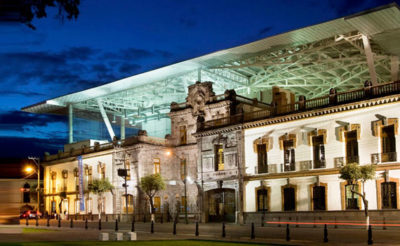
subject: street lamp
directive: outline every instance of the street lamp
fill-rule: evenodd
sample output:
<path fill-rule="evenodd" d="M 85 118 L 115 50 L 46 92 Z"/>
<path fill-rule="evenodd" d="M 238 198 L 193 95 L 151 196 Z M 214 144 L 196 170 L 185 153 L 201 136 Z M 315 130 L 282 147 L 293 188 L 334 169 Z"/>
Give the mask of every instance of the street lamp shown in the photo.
<path fill-rule="evenodd" d="M 28 159 L 33 161 L 33 162 L 36 166 L 36 171 L 30 166 L 26 167 L 25 170 L 25 171 L 29 173 L 34 172 L 37 174 L 37 190 L 36 188 L 37 194 L 37 211 L 41 210 L 40 209 L 40 158 L 36 157 L 28 157 Z"/>
<path fill-rule="evenodd" d="M 187 165 L 185 162 L 185 165 L 184 176 L 182 180 L 184 185 L 184 190 L 185 198 L 184 202 L 185 218 L 185 223 L 188 224 L 187 204 L 187 183 L 188 181 L 191 182 L 191 178 L 188 176 L 187 175 Z M 173 156 L 177 157 L 181 162 L 186 159 L 180 157 L 171 151 L 167 151 L 166 154 L 168 156 L 175 155 Z"/>

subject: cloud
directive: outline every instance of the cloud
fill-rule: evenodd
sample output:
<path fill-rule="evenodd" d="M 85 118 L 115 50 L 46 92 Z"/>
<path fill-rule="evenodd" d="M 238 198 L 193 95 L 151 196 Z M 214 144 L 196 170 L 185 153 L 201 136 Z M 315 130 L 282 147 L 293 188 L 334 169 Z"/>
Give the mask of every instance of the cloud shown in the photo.
<path fill-rule="evenodd" d="M 10 90 L 0 90 L 0 95 L 14 95 L 29 96 L 41 96 L 45 95 L 45 94 L 37 92 L 27 91 Z"/>
<path fill-rule="evenodd" d="M 65 144 L 66 140 L 65 138 L 59 138 L 55 136 L 51 138 L 47 139 L 37 138 L 11 137 L 4 137 L 0 136 L 0 156 L 3 158 L 21 157 L 34 156 L 42 157 L 44 154 L 44 152 L 57 153 L 57 150 L 62 149 L 64 144 Z"/>
<path fill-rule="evenodd" d="M 125 64 L 121 64 L 121 66 L 119 68 L 119 72 L 123 74 L 132 74 L 141 68 L 141 66 L 137 64 L 127 63 L 123 63 Z"/>
<path fill-rule="evenodd" d="M 47 126 L 51 123 L 64 123 L 66 119 L 62 116 L 37 114 L 33 114 L 15 110 L 16 111 L 4 111 L 0 113 L 0 130 L 4 130 L 9 131 L 11 130 L 23 132 L 29 127 L 36 127 Z"/>

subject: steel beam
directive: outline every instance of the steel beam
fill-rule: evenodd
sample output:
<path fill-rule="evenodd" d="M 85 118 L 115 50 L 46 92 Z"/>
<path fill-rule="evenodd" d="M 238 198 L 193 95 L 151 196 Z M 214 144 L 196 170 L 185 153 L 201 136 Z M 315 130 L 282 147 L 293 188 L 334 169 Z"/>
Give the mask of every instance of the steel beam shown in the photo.
<path fill-rule="evenodd" d="M 373 85 L 377 85 L 377 77 L 375 68 L 374 63 L 374 57 L 373 59 L 374 54 L 372 52 L 371 46 L 368 38 L 366 35 L 362 35 L 363 44 L 368 66 L 371 79 Z"/>
<path fill-rule="evenodd" d="M 114 131 L 113 130 L 110 122 L 105 111 L 102 103 L 100 99 L 97 99 L 98 106 L 104 122 L 105 124 L 111 139 L 112 140 L 114 139 L 115 135 Z"/>

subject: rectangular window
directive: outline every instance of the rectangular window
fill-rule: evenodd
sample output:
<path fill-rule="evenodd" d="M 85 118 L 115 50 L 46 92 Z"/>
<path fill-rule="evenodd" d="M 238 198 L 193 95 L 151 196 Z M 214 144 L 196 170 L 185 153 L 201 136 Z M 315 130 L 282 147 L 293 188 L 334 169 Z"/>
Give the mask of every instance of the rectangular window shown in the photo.
<path fill-rule="evenodd" d="M 394 131 L 394 125 L 390 125 L 388 126 L 382 127 L 381 139 L 382 147 L 382 154 L 381 158 L 382 162 L 390 162 L 395 161 L 397 160 L 396 155 L 396 141 Z"/>
<path fill-rule="evenodd" d="M 223 146 L 221 145 L 215 145 L 215 171 L 220 171 L 224 170 L 224 155 Z"/>
<path fill-rule="evenodd" d="M 88 214 L 91 214 L 92 213 L 92 209 L 93 203 L 91 198 L 87 199 L 86 200 L 86 209 Z"/>
<path fill-rule="evenodd" d="M 359 209 L 358 203 L 358 199 L 360 199 L 358 195 L 357 194 L 352 192 L 353 185 L 346 185 L 345 188 L 346 209 Z M 354 185 L 354 190 L 358 190 L 358 185 Z"/>
<path fill-rule="evenodd" d="M 314 168 L 324 168 L 325 166 L 325 151 L 323 137 L 324 139 L 323 135 L 318 135 L 320 136 L 316 136 L 312 137 L 313 152 L 314 164 Z"/>
<path fill-rule="evenodd" d="M 75 188 L 75 191 L 78 192 L 79 190 L 79 172 L 78 168 L 75 168 L 74 171 Z"/>
<path fill-rule="evenodd" d="M 182 145 L 187 143 L 187 135 L 186 126 L 180 126 L 180 144 Z"/>
<path fill-rule="evenodd" d="M 153 159 L 154 167 L 154 174 L 160 174 L 160 160 L 159 158 L 155 158 Z"/>
<path fill-rule="evenodd" d="M 133 213 L 134 211 L 134 197 L 132 195 L 128 194 L 127 197 L 128 201 L 127 199 L 127 203 L 126 205 L 125 197 L 126 196 L 122 196 L 122 198 L 123 212 L 125 213 L 127 212 L 126 210 L 126 206 L 127 204 L 128 206 L 128 213 Z"/>
<path fill-rule="evenodd" d="M 258 144 L 257 147 L 257 160 L 258 164 L 257 167 L 258 173 L 268 173 L 268 168 L 267 164 L 268 164 L 267 158 L 267 154 L 266 149 L 267 145 L 265 144 Z"/>
<path fill-rule="evenodd" d="M 100 179 L 105 179 L 105 163 L 99 163 L 98 169 L 99 173 Z"/>
<path fill-rule="evenodd" d="M 185 212 L 185 208 L 186 198 L 185 196 L 181 196 L 181 212 L 184 213 Z"/>
<path fill-rule="evenodd" d="M 181 179 L 184 180 L 186 178 L 187 174 L 187 170 L 186 159 L 181 159 L 180 168 Z"/>
<path fill-rule="evenodd" d="M 51 188 L 52 186 L 51 191 L 54 195 L 55 194 L 57 190 L 56 189 L 56 172 L 51 172 Z"/>
<path fill-rule="evenodd" d="M 131 167 L 130 162 L 131 161 L 127 160 L 125 162 L 125 169 L 127 170 L 127 174 L 126 178 L 127 182 L 129 180 L 131 180 Z"/>
<path fill-rule="evenodd" d="M 257 210 L 260 211 L 268 211 L 268 190 L 266 189 L 260 189 L 258 190 L 257 191 Z"/>
<path fill-rule="evenodd" d="M 75 214 L 79 214 L 80 210 L 80 201 L 81 200 L 77 199 L 75 201 L 74 207 L 75 206 L 74 208 Z"/>
<path fill-rule="evenodd" d="M 284 171 L 295 171 L 295 153 L 294 144 L 294 140 L 290 139 L 292 140 L 285 140 L 283 141 L 284 149 Z"/>
<path fill-rule="evenodd" d="M 161 204 L 161 202 L 160 197 L 156 197 L 152 198 L 154 199 L 154 206 L 156 214 L 158 212 L 160 212 Z"/>
<path fill-rule="evenodd" d="M 359 161 L 358 150 L 357 131 L 358 130 L 352 130 L 354 131 L 349 131 L 345 133 L 346 147 L 346 163 L 358 163 Z"/>

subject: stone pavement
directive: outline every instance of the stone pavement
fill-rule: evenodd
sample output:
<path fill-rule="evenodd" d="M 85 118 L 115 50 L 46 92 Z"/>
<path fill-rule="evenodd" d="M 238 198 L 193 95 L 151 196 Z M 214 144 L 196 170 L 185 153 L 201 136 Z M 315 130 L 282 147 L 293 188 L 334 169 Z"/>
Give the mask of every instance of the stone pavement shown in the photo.
<path fill-rule="evenodd" d="M 328 243 L 323 243 L 323 227 L 301 227 L 290 226 L 290 242 L 286 241 L 286 226 L 277 227 L 277 225 L 261 227 L 260 225 L 255 225 L 255 239 L 250 239 L 251 231 L 251 225 L 246 225 L 226 224 L 226 237 L 222 238 L 222 224 L 216 223 L 199 224 L 199 236 L 195 236 L 195 224 L 191 224 L 177 223 L 177 235 L 173 235 L 173 223 L 154 224 L 154 234 L 150 233 L 150 223 L 135 223 L 135 230 L 138 234 L 138 240 L 189 239 L 214 240 L 269 243 L 269 244 L 298 245 L 367 245 L 367 230 L 359 228 L 342 228 L 334 229 L 333 226 L 328 227 Z M 54 241 L 69 241 L 98 240 L 99 236 L 98 222 L 88 222 L 88 229 L 85 229 L 85 223 L 82 221 L 74 221 L 73 228 L 70 228 L 70 221 L 63 221 L 60 228 L 56 220 L 52 220 L 49 227 L 46 226 L 46 221 L 41 219 L 38 227 L 35 226 L 35 221 L 31 219 L 29 228 L 39 228 L 52 230 L 47 232 L 36 232 L 17 234 L 1 234 L 0 238 L 0 242 Z M 400 228 L 396 227 L 392 227 L 385 230 L 382 227 L 373 229 L 373 235 L 374 245 L 400 245 Z M 102 222 L 102 232 L 110 232 L 112 239 L 115 229 L 115 222 Z M 119 232 L 129 232 L 131 228 L 131 223 L 118 223 Z M 26 227 L 24 220 L 19 227 Z"/>

